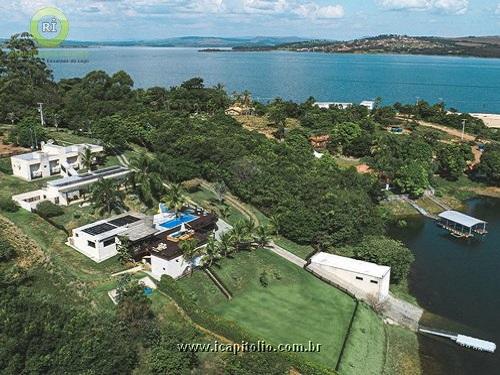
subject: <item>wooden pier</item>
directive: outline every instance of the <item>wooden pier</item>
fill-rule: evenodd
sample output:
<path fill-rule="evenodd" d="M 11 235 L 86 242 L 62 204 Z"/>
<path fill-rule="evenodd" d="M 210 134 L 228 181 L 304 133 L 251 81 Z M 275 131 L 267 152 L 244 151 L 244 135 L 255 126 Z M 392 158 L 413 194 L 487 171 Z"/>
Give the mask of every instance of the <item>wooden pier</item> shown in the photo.
<path fill-rule="evenodd" d="M 455 342 L 459 345 L 468 348 L 480 351 L 486 351 L 484 352 L 494 353 L 496 349 L 496 344 L 492 342 L 475 338 L 468 336 L 459 334 L 455 334 L 450 332 L 439 330 L 422 327 L 419 327 L 418 332 L 441 337 L 447 338 Z"/>

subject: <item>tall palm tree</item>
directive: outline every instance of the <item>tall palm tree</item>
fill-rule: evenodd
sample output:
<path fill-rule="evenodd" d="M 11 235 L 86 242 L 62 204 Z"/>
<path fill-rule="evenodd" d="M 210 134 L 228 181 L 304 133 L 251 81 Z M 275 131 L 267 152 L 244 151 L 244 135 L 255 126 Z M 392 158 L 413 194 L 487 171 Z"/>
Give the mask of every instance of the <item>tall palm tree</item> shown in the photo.
<path fill-rule="evenodd" d="M 129 176 L 129 181 L 132 188 L 138 196 L 141 201 L 149 207 L 150 207 L 154 204 L 155 200 L 160 198 L 164 191 L 161 175 L 162 166 L 157 160 L 145 154 L 141 154 L 137 155 L 134 155 L 130 160 L 129 168 L 133 171 Z"/>
<path fill-rule="evenodd" d="M 264 248 L 269 245 L 270 241 L 269 232 L 269 228 L 266 226 L 260 226 L 256 229 L 254 237 L 256 246 L 260 248 Z"/>
<path fill-rule="evenodd" d="M 199 255 L 200 251 L 197 245 L 197 241 L 193 239 L 182 241 L 179 243 L 179 247 L 182 252 L 184 259 L 189 262 L 190 261 L 196 256 Z"/>
<path fill-rule="evenodd" d="M 182 185 L 178 184 L 172 184 L 172 185 L 163 199 L 169 208 L 174 210 L 177 216 L 179 216 L 179 212 L 186 203 L 186 199 L 183 193 Z"/>
<path fill-rule="evenodd" d="M 81 163 L 85 169 L 90 170 L 92 169 L 94 160 L 94 157 L 89 147 L 85 147 L 85 148 L 80 154 Z"/>
<path fill-rule="evenodd" d="M 202 263 L 203 267 L 209 268 L 211 266 L 219 259 L 221 258 L 221 254 L 219 246 L 216 240 L 212 237 L 210 237 L 204 249 Z"/>
<path fill-rule="evenodd" d="M 102 213 L 105 212 L 109 214 L 113 211 L 121 210 L 125 206 L 123 201 L 124 197 L 123 193 L 120 189 L 120 185 L 114 182 L 113 180 L 100 178 L 92 187 L 90 191 L 90 200 L 93 206 Z"/>
<path fill-rule="evenodd" d="M 275 235 L 278 235 L 280 230 L 280 222 L 279 224 L 280 219 L 278 215 L 273 215 L 269 217 L 270 225 L 271 229 L 270 227 L 271 232 Z"/>
<path fill-rule="evenodd" d="M 219 240 L 219 245 L 220 253 L 225 257 L 226 257 L 235 250 L 234 243 L 232 239 L 231 234 L 230 232 L 226 232 L 221 235 L 221 236 Z"/>

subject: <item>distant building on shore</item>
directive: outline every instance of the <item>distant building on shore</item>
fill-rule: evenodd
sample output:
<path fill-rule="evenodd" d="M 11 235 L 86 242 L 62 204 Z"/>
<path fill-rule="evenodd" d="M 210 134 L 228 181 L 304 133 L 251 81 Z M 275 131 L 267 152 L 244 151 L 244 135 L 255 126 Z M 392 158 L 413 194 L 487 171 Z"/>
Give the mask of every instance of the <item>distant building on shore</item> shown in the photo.
<path fill-rule="evenodd" d="M 314 105 L 322 109 L 327 109 L 331 107 L 335 107 L 343 109 L 346 109 L 353 106 L 354 104 L 355 103 L 341 102 L 315 102 Z M 375 107 L 375 102 L 373 101 L 364 100 L 358 105 L 365 107 L 370 111 L 372 111 Z"/>

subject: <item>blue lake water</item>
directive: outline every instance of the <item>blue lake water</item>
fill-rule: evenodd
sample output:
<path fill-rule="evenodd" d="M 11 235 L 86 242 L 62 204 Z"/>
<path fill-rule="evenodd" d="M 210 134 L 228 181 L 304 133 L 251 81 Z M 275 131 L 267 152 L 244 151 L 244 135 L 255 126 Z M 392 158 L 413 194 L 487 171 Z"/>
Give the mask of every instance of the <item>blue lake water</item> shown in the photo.
<path fill-rule="evenodd" d="M 64 58 L 89 61 L 85 63 L 50 63 L 56 79 L 82 76 L 93 70 L 100 69 L 112 73 L 121 70 L 127 71 L 133 78 L 137 87 L 145 88 L 155 86 L 171 87 L 195 76 L 202 76 L 209 85 L 223 83 L 229 92 L 249 90 L 257 100 L 266 101 L 278 96 L 302 102 L 312 95 L 319 101 L 339 101 L 354 102 L 381 97 L 385 103 L 401 102 L 414 103 L 418 98 L 432 102 L 443 101 L 461 111 L 500 113 L 500 59 L 469 58 L 437 56 L 393 55 L 361 55 L 283 52 L 232 52 L 214 53 L 200 52 L 193 48 L 102 47 L 102 48 L 43 50 L 41 55 L 54 60 Z"/>
<path fill-rule="evenodd" d="M 430 312 L 439 316 L 424 316 L 424 325 L 445 329 L 495 342 L 500 348 L 500 199 L 483 198 L 469 201 L 468 210 L 469 214 L 487 221 L 489 233 L 481 239 L 467 240 L 454 238 L 436 225 L 434 221 L 426 219 L 420 219 L 411 223 L 409 227 L 402 229 L 395 229 L 393 235 L 405 242 L 415 255 L 409 284 L 411 293 L 416 296 L 420 305 Z M 500 349 L 494 354 L 482 353 L 460 347 L 448 340 L 438 340 L 421 337 L 420 341 L 426 374 L 500 374 Z M 440 362 L 442 366 L 437 371 L 432 362 Z M 447 320 L 439 319 L 444 316 Z"/>

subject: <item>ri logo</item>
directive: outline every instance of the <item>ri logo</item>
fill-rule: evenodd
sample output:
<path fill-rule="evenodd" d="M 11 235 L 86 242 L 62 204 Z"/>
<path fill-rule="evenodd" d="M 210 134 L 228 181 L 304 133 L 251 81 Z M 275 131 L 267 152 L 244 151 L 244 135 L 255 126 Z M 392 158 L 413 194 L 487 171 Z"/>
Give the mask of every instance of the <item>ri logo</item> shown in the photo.
<path fill-rule="evenodd" d="M 69 33 L 69 23 L 67 18 L 61 10 L 53 7 L 46 7 L 37 11 L 32 18 L 30 24 L 30 32 L 37 43 L 39 47 L 51 48 L 58 47 L 67 37 Z"/>
<path fill-rule="evenodd" d="M 57 27 L 58 23 L 56 18 L 55 17 L 51 19 L 50 22 L 41 22 L 41 24 L 42 32 L 53 33 L 58 33 L 58 29 Z"/>

